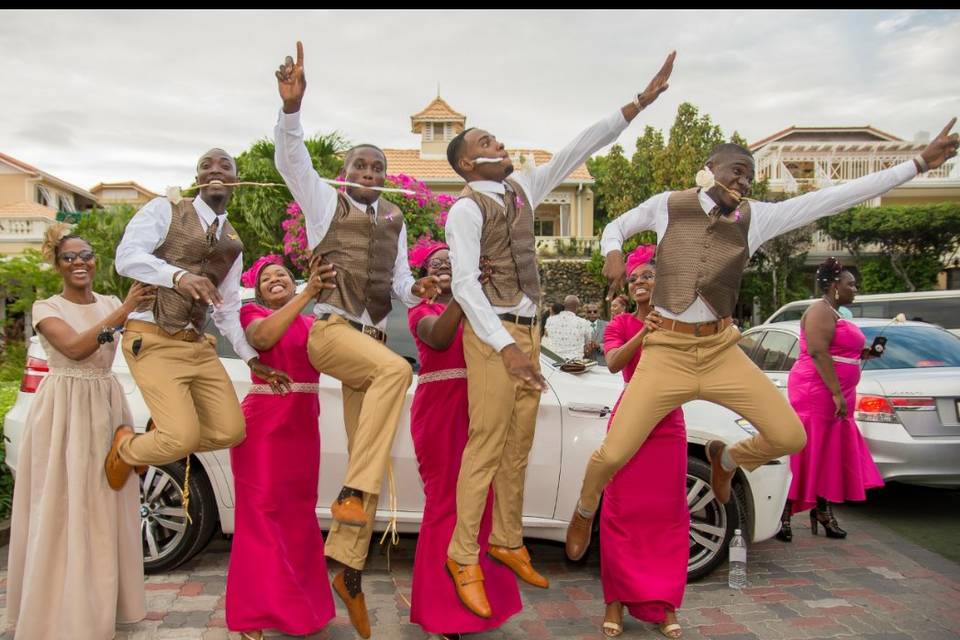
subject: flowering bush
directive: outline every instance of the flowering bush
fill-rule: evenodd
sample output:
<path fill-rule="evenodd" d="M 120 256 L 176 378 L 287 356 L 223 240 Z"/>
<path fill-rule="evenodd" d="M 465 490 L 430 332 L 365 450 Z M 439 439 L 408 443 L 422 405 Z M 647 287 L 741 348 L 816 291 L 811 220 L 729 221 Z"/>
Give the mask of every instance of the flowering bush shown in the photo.
<path fill-rule="evenodd" d="M 428 238 L 443 239 L 443 229 L 449 209 L 457 199 L 453 196 L 435 193 L 425 183 L 405 174 L 387 175 L 386 187 L 409 189 L 412 193 L 383 193 L 382 198 L 398 206 L 403 215 L 406 226 L 408 247 L 422 237 Z M 284 253 L 294 266 L 303 272 L 307 269 L 311 252 L 308 246 L 304 218 L 299 205 L 295 202 L 290 202 L 287 207 L 287 217 L 281 224 L 284 232 L 283 247 Z"/>

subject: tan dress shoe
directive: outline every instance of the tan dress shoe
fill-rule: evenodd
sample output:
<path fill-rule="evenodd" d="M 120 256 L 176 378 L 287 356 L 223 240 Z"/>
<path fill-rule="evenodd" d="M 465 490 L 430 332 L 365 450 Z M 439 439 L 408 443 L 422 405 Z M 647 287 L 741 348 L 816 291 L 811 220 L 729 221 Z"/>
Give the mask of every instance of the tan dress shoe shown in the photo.
<path fill-rule="evenodd" d="M 456 592 L 462 603 L 474 614 L 483 618 L 491 618 L 492 610 L 486 595 L 483 584 L 484 579 L 480 564 L 461 565 L 448 558 L 446 562 L 446 567 L 453 580 Z"/>
<path fill-rule="evenodd" d="M 706 455 L 711 466 L 711 488 L 718 501 L 722 504 L 728 503 L 730 499 L 732 484 L 732 480 L 735 474 L 735 470 L 731 471 L 725 470 L 721 463 L 721 459 L 725 446 L 722 442 L 715 440 L 711 440 L 705 445 Z"/>
<path fill-rule="evenodd" d="M 342 500 L 336 500 L 331 506 L 331 512 L 333 519 L 343 524 L 355 526 L 365 526 L 368 522 L 368 518 L 361 499 L 356 496 L 350 496 Z"/>
<path fill-rule="evenodd" d="M 525 545 L 515 549 L 491 545 L 488 549 L 488 555 L 510 568 L 522 580 L 531 585 L 542 588 L 549 588 L 549 581 L 532 567 L 531 558 Z"/>
<path fill-rule="evenodd" d="M 132 470 L 131 466 L 122 460 L 119 453 L 119 447 L 122 442 L 128 438 L 134 437 L 135 433 L 132 427 L 128 425 L 121 425 L 116 430 L 113 439 L 111 447 L 104 461 L 104 468 L 108 483 L 111 488 L 117 491 L 121 490 L 124 486 Z"/>
<path fill-rule="evenodd" d="M 350 621 L 358 634 L 363 638 L 370 638 L 371 631 L 368 613 L 363 592 L 358 593 L 355 597 L 351 597 L 344 581 L 344 572 L 342 571 L 335 576 L 332 584 L 335 591 L 343 602 L 347 609 Z"/>
<path fill-rule="evenodd" d="M 568 558 L 573 561 L 579 561 L 586 553 L 589 547 L 592 535 L 593 523 L 595 515 L 587 518 L 581 515 L 578 508 L 575 508 L 573 516 L 567 529 L 565 551 Z"/>

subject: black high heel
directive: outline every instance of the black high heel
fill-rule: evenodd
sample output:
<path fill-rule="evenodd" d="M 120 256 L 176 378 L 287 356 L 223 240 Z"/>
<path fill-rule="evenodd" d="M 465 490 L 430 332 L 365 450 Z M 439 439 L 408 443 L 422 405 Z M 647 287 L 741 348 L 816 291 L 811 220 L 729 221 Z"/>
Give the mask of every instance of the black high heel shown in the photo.
<path fill-rule="evenodd" d="M 792 505 L 790 500 L 788 500 L 785 505 L 781 518 L 781 527 L 775 537 L 784 542 L 792 542 L 793 536 L 792 537 L 791 518 L 790 514 Z"/>
<path fill-rule="evenodd" d="M 822 525 L 828 538 L 839 539 L 843 539 L 847 537 L 847 532 L 840 528 L 832 510 L 832 506 L 827 502 L 815 508 L 811 509 L 810 514 L 811 527 L 813 535 L 818 535 L 818 524 Z"/>

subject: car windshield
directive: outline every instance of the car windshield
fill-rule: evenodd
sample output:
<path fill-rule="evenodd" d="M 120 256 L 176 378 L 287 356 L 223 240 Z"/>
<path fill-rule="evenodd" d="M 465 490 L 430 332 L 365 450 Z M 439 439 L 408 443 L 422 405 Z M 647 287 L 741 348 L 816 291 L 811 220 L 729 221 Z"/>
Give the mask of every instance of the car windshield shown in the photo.
<path fill-rule="evenodd" d="M 946 331 L 934 327 L 912 326 L 874 326 L 861 328 L 865 335 L 867 346 L 871 345 L 875 337 L 881 334 L 888 339 L 882 357 L 868 360 L 865 365 L 864 370 L 910 369 L 915 368 L 948 367 L 960 367 L 960 338 Z"/>

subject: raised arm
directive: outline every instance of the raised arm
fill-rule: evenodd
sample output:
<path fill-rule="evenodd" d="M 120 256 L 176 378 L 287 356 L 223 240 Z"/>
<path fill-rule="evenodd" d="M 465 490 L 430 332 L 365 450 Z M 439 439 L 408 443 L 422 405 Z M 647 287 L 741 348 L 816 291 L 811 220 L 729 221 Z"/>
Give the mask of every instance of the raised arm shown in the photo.
<path fill-rule="evenodd" d="M 594 153 L 608 144 L 612 143 L 638 114 L 668 88 L 668 80 L 671 74 L 676 53 L 672 52 L 667 58 L 661 68 L 643 91 L 631 102 L 622 107 L 619 111 L 606 117 L 580 133 L 567 145 L 553 156 L 550 162 L 536 168 L 528 175 L 516 175 L 516 179 L 523 184 L 534 208 L 575 169 Z"/>

